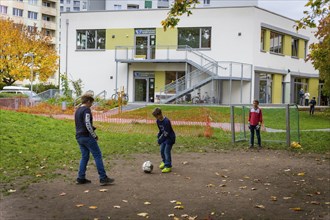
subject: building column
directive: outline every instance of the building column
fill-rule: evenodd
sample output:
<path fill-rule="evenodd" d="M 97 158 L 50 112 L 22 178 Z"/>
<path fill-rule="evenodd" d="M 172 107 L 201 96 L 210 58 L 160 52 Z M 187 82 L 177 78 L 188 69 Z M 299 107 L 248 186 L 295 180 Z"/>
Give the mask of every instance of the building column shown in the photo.
<path fill-rule="evenodd" d="M 275 104 L 281 104 L 282 102 L 282 92 L 283 94 L 282 86 L 283 76 L 279 74 L 273 74 L 272 77 L 272 103 Z"/>

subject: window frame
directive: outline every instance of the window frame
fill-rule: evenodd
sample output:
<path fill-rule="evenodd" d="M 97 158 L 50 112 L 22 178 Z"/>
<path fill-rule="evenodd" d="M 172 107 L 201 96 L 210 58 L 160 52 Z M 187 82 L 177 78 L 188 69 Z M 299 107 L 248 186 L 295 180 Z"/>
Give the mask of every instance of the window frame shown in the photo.
<path fill-rule="evenodd" d="M 23 17 L 23 10 L 18 8 L 13 8 L 13 16 L 19 17 Z"/>
<path fill-rule="evenodd" d="M 265 43 L 266 29 L 262 28 L 261 27 L 260 36 L 260 51 L 264 52 L 265 50 L 266 52 Z"/>
<path fill-rule="evenodd" d="M 271 29 L 270 36 L 270 53 L 280 55 L 284 55 L 283 52 L 283 42 L 284 34 L 283 34 L 279 32 L 273 31 Z M 272 39 L 272 35 L 275 35 L 274 39 L 273 37 Z M 278 43 L 278 44 L 276 47 L 276 44 L 274 43 Z M 277 47 L 279 46 L 280 44 L 280 47 Z M 276 41 L 278 42 L 275 42 Z"/>
<path fill-rule="evenodd" d="M 8 14 L 8 6 L 2 5 L 0 5 L 0 14 Z"/>
<path fill-rule="evenodd" d="M 208 26 L 206 27 L 182 27 L 178 28 L 178 36 L 177 40 L 178 40 L 178 49 L 182 49 L 182 46 L 186 46 L 186 45 L 192 48 L 200 50 L 210 50 L 212 47 L 212 27 Z M 185 29 L 192 29 L 189 31 L 193 32 L 197 32 L 196 28 L 197 30 L 198 28 L 198 47 L 194 47 L 190 45 L 187 44 L 183 45 L 179 43 L 181 41 L 180 38 L 180 31 L 184 30 Z M 203 34 L 203 30 L 209 30 L 209 39 L 207 44 L 209 44 L 209 46 L 207 47 L 203 46 L 203 37 L 202 39 Z"/>
<path fill-rule="evenodd" d="M 299 54 L 298 56 L 299 46 L 299 38 L 292 37 L 291 44 L 291 57 L 296 58 L 298 58 Z M 294 52 L 294 48 L 295 50 L 295 55 Z"/>
<path fill-rule="evenodd" d="M 37 20 L 38 18 L 38 13 L 33 11 L 28 11 L 28 18 L 33 20 Z"/>
<path fill-rule="evenodd" d="M 96 51 L 94 50 L 100 51 L 104 51 L 106 48 L 106 29 L 77 29 L 76 32 L 76 50 L 83 51 Z M 94 40 L 94 42 L 88 42 L 88 38 L 89 36 L 93 36 Z M 104 38 L 104 42 L 99 42 L 100 39 Z M 91 47 L 91 44 L 94 43 L 94 47 Z M 79 47 L 78 45 L 79 42 Z M 80 33 L 80 37 L 79 35 Z"/>

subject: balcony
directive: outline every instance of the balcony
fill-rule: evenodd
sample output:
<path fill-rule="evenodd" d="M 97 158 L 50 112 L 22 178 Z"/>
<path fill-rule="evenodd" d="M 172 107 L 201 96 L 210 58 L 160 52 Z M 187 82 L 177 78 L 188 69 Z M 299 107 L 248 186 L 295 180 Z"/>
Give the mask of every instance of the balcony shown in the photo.
<path fill-rule="evenodd" d="M 41 11 L 42 14 L 45 14 L 53 16 L 57 16 L 57 9 L 55 8 L 50 7 L 42 6 Z"/>
<path fill-rule="evenodd" d="M 42 24 L 42 28 L 48 29 L 51 30 L 56 30 L 57 28 L 57 26 L 55 22 L 48 21 L 44 21 L 43 19 Z"/>

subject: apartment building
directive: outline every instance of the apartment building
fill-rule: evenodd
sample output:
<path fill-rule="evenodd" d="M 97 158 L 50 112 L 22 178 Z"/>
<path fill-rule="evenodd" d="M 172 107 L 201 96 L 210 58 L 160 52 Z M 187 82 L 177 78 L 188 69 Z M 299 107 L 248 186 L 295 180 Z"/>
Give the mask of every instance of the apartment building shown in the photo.
<path fill-rule="evenodd" d="M 238 7 L 207 7 L 193 9 L 193 15 L 188 17 L 183 16 L 177 27 L 166 31 L 161 27 L 161 22 L 167 15 L 168 9 L 140 10 L 122 10 L 66 13 L 62 13 L 62 27 L 66 25 L 67 29 L 62 29 L 61 38 L 66 40 L 62 42 L 61 59 L 61 72 L 67 72 L 73 80 L 82 79 L 85 91 L 93 90 L 96 94 L 106 90 L 108 98 L 116 91 L 123 88 L 128 95 L 131 102 L 146 102 L 169 103 L 185 101 L 191 101 L 194 97 L 198 97 L 208 103 L 212 104 L 251 103 L 253 99 L 259 99 L 261 103 L 294 103 L 298 101 L 298 93 L 301 87 L 319 100 L 319 76 L 310 61 L 305 62 L 306 55 L 310 44 L 316 41 L 311 29 L 300 30 L 297 32 L 294 28 L 295 21 L 291 19 L 255 6 L 240 6 Z"/>
<path fill-rule="evenodd" d="M 87 0 L 60 0 L 60 12 L 67 12 L 74 11 L 72 12 L 83 11 L 87 11 Z"/>
<path fill-rule="evenodd" d="M 128 10 L 147 9 L 168 8 L 172 5 L 175 0 L 97 0 L 99 1 L 92 0 L 88 0 L 88 10 L 92 11 L 93 10 Z M 253 0 L 249 1 L 239 0 L 232 1 L 226 0 L 201 0 L 200 3 L 195 6 L 198 7 L 221 7 L 244 6 L 257 6 L 259 0 Z"/>

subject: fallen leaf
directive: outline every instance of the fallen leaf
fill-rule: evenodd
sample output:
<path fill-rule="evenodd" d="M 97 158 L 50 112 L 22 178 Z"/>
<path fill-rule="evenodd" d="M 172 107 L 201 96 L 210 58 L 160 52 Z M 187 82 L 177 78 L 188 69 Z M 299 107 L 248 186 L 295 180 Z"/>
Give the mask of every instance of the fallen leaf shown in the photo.
<path fill-rule="evenodd" d="M 215 185 L 213 184 L 210 184 L 206 185 L 206 187 L 215 187 Z"/>
<path fill-rule="evenodd" d="M 84 193 L 88 193 L 89 191 L 90 190 L 85 190 Z"/>
<path fill-rule="evenodd" d="M 184 178 L 190 180 L 192 178 L 190 177 L 186 177 Z"/>
<path fill-rule="evenodd" d="M 93 220 L 100 220 L 98 218 L 94 218 Z"/>
<path fill-rule="evenodd" d="M 184 165 L 188 164 L 188 161 L 185 161 L 181 163 Z"/>
<path fill-rule="evenodd" d="M 98 191 L 103 192 L 107 192 L 109 190 L 107 189 L 101 189 Z"/>
<path fill-rule="evenodd" d="M 151 203 L 147 201 L 143 203 L 145 204 L 143 205 L 151 205 Z"/>
<path fill-rule="evenodd" d="M 184 206 L 174 206 L 174 209 L 180 209 L 180 210 L 184 209 Z"/>
<path fill-rule="evenodd" d="M 321 195 L 321 192 L 315 192 L 316 195 Z"/>
<path fill-rule="evenodd" d="M 271 196 L 271 200 L 273 201 L 277 201 L 277 197 L 275 196 Z"/>
<path fill-rule="evenodd" d="M 320 202 L 316 201 L 311 201 L 311 204 L 320 205 Z"/>
<path fill-rule="evenodd" d="M 244 176 L 245 179 L 249 179 L 251 177 L 247 176 Z"/>
<path fill-rule="evenodd" d="M 36 174 L 36 177 L 41 177 L 43 175 L 41 174 Z"/>
<path fill-rule="evenodd" d="M 176 201 L 176 205 L 182 205 L 182 202 L 178 201 Z"/>
<path fill-rule="evenodd" d="M 326 205 L 330 205 L 330 202 L 325 202 Z"/>
<path fill-rule="evenodd" d="M 65 196 L 67 194 L 63 192 L 60 194 L 58 195 L 62 196 Z"/>
<path fill-rule="evenodd" d="M 255 188 L 251 188 L 252 191 L 253 189 L 253 191 L 258 189 Z"/>
<path fill-rule="evenodd" d="M 122 200 L 122 202 L 127 203 L 129 202 L 126 200 Z"/>
<path fill-rule="evenodd" d="M 187 214 L 182 214 L 181 216 L 182 218 L 186 218 L 190 216 Z"/>
<path fill-rule="evenodd" d="M 303 172 L 296 174 L 299 176 L 304 176 L 306 174 Z"/>
<path fill-rule="evenodd" d="M 226 184 L 222 184 L 220 185 L 218 186 L 220 187 L 226 187 Z"/>
<path fill-rule="evenodd" d="M 257 205 L 255 206 L 256 208 L 265 209 L 265 206 L 263 205 Z"/>
<path fill-rule="evenodd" d="M 175 217 L 175 214 L 168 214 L 168 217 Z"/>
<path fill-rule="evenodd" d="M 283 197 L 284 200 L 287 200 L 293 198 L 291 197 Z"/>
<path fill-rule="evenodd" d="M 284 170 L 284 172 L 288 172 L 292 170 L 291 169 L 288 169 Z"/>
<path fill-rule="evenodd" d="M 143 217 L 148 217 L 148 213 L 142 212 L 144 213 L 139 213 L 136 215 Z"/>
<path fill-rule="evenodd" d="M 176 203 L 176 200 L 171 200 L 170 203 Z"/>
<path fill-rule="evenodd" d="M 214 173 L 218 176 L 220 176 L 220 174 L 218 172 Z"/>
<path fill-rule="evenodd" d="M 270 186 L 272 184 L 268 183 L 264 183 L 265 186 Z"/>
<path fill-rule="evenodd" d="M 89 206 L 89 209 L 97 209 L 97 206 Z"/>
<path fill-rule="evenodd" d="M 290 208 L 291 210 L 296 211 L 301 211 L 303 210 L 299 207 L 294 207 L 296 208 Z"/>
<path fill-rule="evenodd" d="M 120 206 L 117 205 L 113 206 L 114 208 L 119 209 L 122 207 Z"/>
<path fill-rule="evenodd" d="M 215 212 L 211 212 L 210 215 L 215 215 Z"/>
<path fill-rule="evenodd" d="M 180 218 L 176 217 L 174 217 L 173 220 L 180 220 Z"/>
<path fill-rule="evenodd" d="M 82 207 L 85 205 L 83 204 L 77 204 L 76 207 L 79 207 L 77 208 Z"/>
<path fill-rule="evenodd" d="M 244 189 L 248 187 L 246 186 L 243 186 L 239 187 L 239 189 Z"/>
<path fill-rule="evenodd" d="M 194 220 L 199 216 L 195 215 L 197 216 L 190 216 L 189 215 L 188 220 Z"/>
<path fill-rule="evenodd" d="M 13 189 L 9 189 L 8 191 L 9 193 L 13 193 L 17 191 Z"/>

